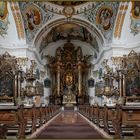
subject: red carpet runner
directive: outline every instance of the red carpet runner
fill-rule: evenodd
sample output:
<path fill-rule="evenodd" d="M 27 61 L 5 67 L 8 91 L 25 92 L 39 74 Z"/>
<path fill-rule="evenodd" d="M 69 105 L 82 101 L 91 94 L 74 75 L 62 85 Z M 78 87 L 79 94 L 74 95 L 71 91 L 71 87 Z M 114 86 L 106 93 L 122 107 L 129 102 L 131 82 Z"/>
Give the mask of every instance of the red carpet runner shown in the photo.
<path fill-rule="evenodd" d="M 56 119 L 52 121 L 46 129 L 40 133 L 40 135 L 36 138 L 39 139 L 58 139 L 64 139 L 62 138 L 68 139 L 75 138 L 86 139 L 90 138 L 95 139 L 102 139 L 103 137 L 100 133 L 96 131 L 93 127 L 89 125 L 89 123 L 84 120 L 77 112 L 67 111 L 65 111 L 61 113 Z"/>

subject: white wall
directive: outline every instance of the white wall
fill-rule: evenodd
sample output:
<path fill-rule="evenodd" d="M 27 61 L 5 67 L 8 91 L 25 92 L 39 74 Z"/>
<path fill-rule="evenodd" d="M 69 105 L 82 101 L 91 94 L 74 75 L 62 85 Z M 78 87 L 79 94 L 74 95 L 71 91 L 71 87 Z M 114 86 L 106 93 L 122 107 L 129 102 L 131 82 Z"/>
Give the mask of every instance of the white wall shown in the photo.
<path fill-rule="evenodd" d="M 126 48 L 134 47 L 139 46 L 140 46 L 140 33 L 138 33 L 138 34 L 134 36 L 133 32 L 132 34 L 131 31 L 130 27 L 131 23 L 131 14 L 132 2 L 129 2 L 129 4 L 125 17 L 124 22 L 122 27 L 121 36 L 119 40 L 118 39 L 114 39 L 113 43 L 116 44 L 118 44 L 118 46 L 122 46 Z"/>
<path fill-rule="evenodd" d="M 17 33 L 15 21 L 11 10 L 9 2 L 8 3 L 8 19 L 10 23 L 9 25 L 8 23 L 8 28 L 6 36 L 5 34 L 4 37 L 0 36 L 0 46 L 7 47 L 5 46 L 15 47 L 19 47 L 17 46 L 21 47 L 26 44 L 26 41 L 24 40 L 19 40 L 18 37 L 18 33 Z"/>

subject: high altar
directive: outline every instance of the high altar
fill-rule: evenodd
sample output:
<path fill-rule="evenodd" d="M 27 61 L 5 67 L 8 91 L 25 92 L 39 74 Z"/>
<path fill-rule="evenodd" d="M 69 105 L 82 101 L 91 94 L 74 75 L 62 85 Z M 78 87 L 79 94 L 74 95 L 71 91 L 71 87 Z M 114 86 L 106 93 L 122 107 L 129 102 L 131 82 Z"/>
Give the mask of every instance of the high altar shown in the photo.
<path fill-rule="evenodd" d="M 88 97 L 86 89 L 87 89 L 87 77 L 90 66 L 89 60 L 90 56 L 83 56 L 82 50 L 81 47 L 77 47 L 77 49 L 72 43 L 68 42 L 62 47 L 57 48 L 55 55 L 55 57 L 49 56 L 47 56 L 48 66 L 50 70 L 51 77 L 52 77 L 51 81 L 52 85 L 52 93 L 50 97 L 50 103 L 56 104 L 67 105 L 72 105 L 88 103 Z"/>

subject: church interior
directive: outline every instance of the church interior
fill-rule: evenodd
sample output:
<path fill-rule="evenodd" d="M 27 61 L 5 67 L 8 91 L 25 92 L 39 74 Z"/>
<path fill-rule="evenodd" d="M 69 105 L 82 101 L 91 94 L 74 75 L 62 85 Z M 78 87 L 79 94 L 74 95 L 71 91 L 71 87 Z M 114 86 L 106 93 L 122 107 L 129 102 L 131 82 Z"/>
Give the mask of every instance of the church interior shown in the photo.
<path fill-rule="evenodd" d="M 0 139 L 73 139 L 112 139 L 114 138 L 119 139 L 140 138 L 140 1 L 113 1 L 109 2 L 105 1 L 19 1 L 0 1 Z"/>

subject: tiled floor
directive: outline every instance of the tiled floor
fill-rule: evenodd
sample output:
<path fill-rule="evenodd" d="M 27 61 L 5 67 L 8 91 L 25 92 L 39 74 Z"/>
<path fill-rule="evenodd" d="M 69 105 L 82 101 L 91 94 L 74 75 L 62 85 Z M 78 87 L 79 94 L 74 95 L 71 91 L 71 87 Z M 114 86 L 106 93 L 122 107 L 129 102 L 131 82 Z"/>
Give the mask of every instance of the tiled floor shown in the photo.
<path fill-rule="evenodd" d="M 79 112 L 71 111 L 63 111 L 57 118 L 53 120 L 45 130 L 43 130 L 37 138 L 38 139 L 44 139 L 49 138 L 49 139 L 53 138 L 63 139 L 63 138 L 67 139 L 74 138 L 86 139 L 90 138 L 95 139 L 102 139 L 103 137 L 100 133 L 96 131 L 93 127 L 89 125 L 89 123 L 82 118 L 78 113 Z"/>

